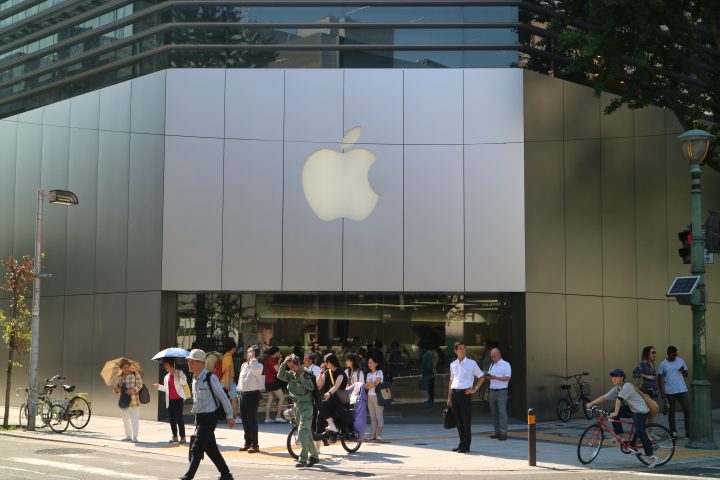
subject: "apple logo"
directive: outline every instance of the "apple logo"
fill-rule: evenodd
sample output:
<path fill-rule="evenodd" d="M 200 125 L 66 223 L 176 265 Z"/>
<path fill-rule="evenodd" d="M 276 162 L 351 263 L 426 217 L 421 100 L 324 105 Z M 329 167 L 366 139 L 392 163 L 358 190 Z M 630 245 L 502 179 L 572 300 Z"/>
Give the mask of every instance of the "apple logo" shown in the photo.
<path fill-rule="evenodd" d="M 377 158 L 375 154 L 365 149 L 346 150 L 358 141 L 362 129 L 358 125 L 347 132 L 341 142 L 341 152 L 328 149 L 320 149 L 311 154 L 305 162 L 302 173 L 302 183 L 304 194 L 313 212 L 322 220 L 329 221 L 342 217 L 358 221 L 366 219 L 376 206 L 379 196 L 370 186 L 368 177 L 370 168 Z"/>

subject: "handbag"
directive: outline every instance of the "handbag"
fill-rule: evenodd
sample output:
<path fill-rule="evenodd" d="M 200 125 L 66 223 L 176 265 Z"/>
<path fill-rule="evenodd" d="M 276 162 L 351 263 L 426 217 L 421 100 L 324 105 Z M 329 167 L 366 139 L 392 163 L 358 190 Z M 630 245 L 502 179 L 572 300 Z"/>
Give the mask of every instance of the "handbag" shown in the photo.
<path fill-rule="evenodd" d="M 443 428 L 448 429 L 456 428 L 456 424 L 454 414 L 451 406 L 449 406 L 443 410 Z"/>
<path fill-rule="evenodd" d="M 641 391 L 638 387 L 633 384 L 631 384 L 638 394 L 640 394 L 644 400 L 646 404 L 649 409 L 648 418 L 648 423 L 651 423 L 652 419 L 660 412 L 660 408 L 656 401 L 651 397 L 647 394 Z"/>
<path fill-rule="evenodd" d="M 392 404 L 393 400 L 391 392 L 390 387 L 386 382 L 382 382 L 375 388 L 378 404 L 381 406 L 388 406 Z"/>
<path fill-rule="evenodd" d="M 139 402 L 142 404 L 146 404 L 150 403 L 150 394 L 148 389 L 146 385 L 144 383 L 138 393 L 139 398 Z"/>
<path fill-rule="evenodd" d="M 120 396 L 118 402 L 118 407 L 122 409 L 124 409 L 129 408 L 129 407 L 131 400 L 130 394 L 126 393 L 126 388 L 124 383 L 122 384 Z"/>

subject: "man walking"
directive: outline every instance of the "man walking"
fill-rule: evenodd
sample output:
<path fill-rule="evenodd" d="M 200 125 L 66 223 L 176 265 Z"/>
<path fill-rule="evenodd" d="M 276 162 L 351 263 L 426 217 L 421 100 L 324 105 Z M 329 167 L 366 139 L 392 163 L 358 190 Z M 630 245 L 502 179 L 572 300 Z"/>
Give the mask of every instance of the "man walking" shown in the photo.
<path fill-rule="evenodd" d="M 492 364 L 489 369 L 487 377 L 490 381 L 489 390 L 489 399 L 494 425 L 494 433 L 490 435 L 490 438 L 496 438 L 501 441 L 507 440 L 507 428 L 508 422 L 507 411 L 508 389 L 509 382 L 511 378 L 511 364 L 501 358 L 501 351 L 497 348 L 492 348 L 491 353 Z"/>
<path fill-rule="evenodd" d="M 315 387 L 314 376 L 302 366 L 300 358 L 295 355 L 288 355 L 282 363 L 278 372 L 278 378 L 288 383 L 288 391 L 295 404 L 295 415 L 298 420 L 298 438 L 302 447 L 296 467 L 311 467 L 319 462 L 319 454 L 314 442 L 311 429 L 313 413 L 313 391 Z"/>
<path fill-rule="evenodd" d="M 483 380 L 483 374 L 476 362 L 466 357 L 466 348 L 464 342 L 459 341 L 454 343 L 454 351 L 457 359 L 450 364 L 450 375 L 447 405 L 451 407 L 455 419 L 460 441 L 458 447 L 452 450 L 461 453 L 466 453 L 470 451 L 471 435 L 471 420 L 472 408 L 471 395 L 477 391 Z M 475 386 L 475 379 L 480 379 Z"/>
<path fill-rule="evenodd" d="M 671 345 L 667 349 L 667 359 L 662 361 L 657 372 L 658 376 L 658 381 L 661 398 L 668 402 L 668 423 L 673 436 L 677 436 L 675 417 L 675 410 L 676 400 L 679 401 L 684 416 L 685 434 L 685 438 L 689 438 L 690 416 L 688 396 L 688 390 L 684 380 L 688 375 L 688 369 L 684 360 L 678 356 L 676 347 Z"/>
<path fill-rule="evenodd" d="M 186 473 L 179 480 L 187 480 L 193 479 L 205 452 L 221 474 L 218 480 L 234 480 L 218 448 L 215 437 L 215 429 L 217 424 L 216 410 L 220 404 L 224 411 L 228 426 L 233 429 L 235 423 L 231 405 L 222 385 L 216 376 L 204 369 L 206 355 L 204 351 L 199 349 L 193 349 L 187 358 L 188 368 L 193 375 L 192 390 L 193 404 L 192 411 L 196 417 L 196 426 L 194 438 L 190 447 L 190 464 Z"/>

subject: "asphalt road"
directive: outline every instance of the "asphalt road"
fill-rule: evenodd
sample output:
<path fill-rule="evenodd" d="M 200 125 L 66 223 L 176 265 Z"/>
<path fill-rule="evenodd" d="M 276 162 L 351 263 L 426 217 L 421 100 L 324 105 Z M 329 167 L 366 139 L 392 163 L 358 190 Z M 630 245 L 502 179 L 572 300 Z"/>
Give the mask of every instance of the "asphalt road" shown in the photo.
<path fill-rule="evenodd" d="M 107 479 L 152 480 L 177 479 L 184 471 L 188 463 L 179 457 L 101 447 L 63 444 L 31 439 L 4 437 L 0 446 L 0 480 L 36 480 L 41 478 L 71 480 L 103 480 Z M 251 478 L 255 480 L 302 480 L 351 479 L 436 480 L 440 477 L 449 478 L 440 465 L 436 471 L 424 472 L 411 471 L 399 472 L 355 470 L 350 467 L 321 466 L 310 469 L 296 469 L 290 465 L 253 467 L 246 465 L 230 465 L 237 480 Z M 452 477 L 477 478 L 548 479 L 626 479 L 641 476 L 648 478 L 720 478 L 720 464 L 699 466 L 630 472 L 580 469 L 562 472 L 539 468 L 537 472 L 512 472 L 474 471 L 458 472 Z M 218 475 L 212 464 L 205 459 L 195 479 L 216 479 Z"/>

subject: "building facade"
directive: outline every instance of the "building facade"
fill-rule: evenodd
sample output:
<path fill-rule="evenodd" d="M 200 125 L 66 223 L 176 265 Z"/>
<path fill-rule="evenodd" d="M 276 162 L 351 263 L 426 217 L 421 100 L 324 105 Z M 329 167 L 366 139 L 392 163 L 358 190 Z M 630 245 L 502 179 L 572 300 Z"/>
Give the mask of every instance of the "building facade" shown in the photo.
<path fill-rule="evenodd" d="M 594 97 L 589 88 L 521 68 L 544 56 L 527 56 L 528 13 L 512 2 L 409 3 L 334 3 L 289 8 L 286 2 L 201 2 L 213 8 L 192 7 L 190 2 L 85 2 L 87 10 L 43 27 L 41 20 L 57 18 L 69 5 L 57 1 L 24 19 L 27 2 L 0 3 L 0 19 L 16 18 L 0 30 L 0 37 L 37 25 L 0 50 L 0 148 L 0 256 L 32 252 L 36 187 L 65 188 L 76 193 L 81 203 L 72 209 L 46 207 L 44 230 L 46 260 L 41 303 L 40 378 L 61 372 L 90 394 L 96 413 L 116 414 L 115 399 L 98 374 L 105 360 L 123 355 L 145 362 L 149 377 L 156 375 L 150 356 L 168 346 L 218 348 L 224 338 L 281 345 L 284 352 L 318 343 L 321 349 L 356 351 L 381 348 L 396 377 L 398 401 L 420 402 L 418 356 L 424 347 L 438 351 L 437 398 L 443 399 L 453 342 L 462 339 L 481 364 L 488 346 L 497 343 L 514 366 L 511 407 L 518 417 L 530 406 L 552 417 L 564 375 L 589 370 L 595 394 L 610 388 L 606 373 L 616 367 L 632 370 L 644 345 L 676 344 L 687 361 L 691 360 L 690 312 L 664 296 L 672 278 L 686 271 L 676 253 L 675 234 L 689 219 L 689 175 L 674 138 L 681 130 L 670 114 L 659 108 L 601 114 L 611 96 Z M 720 177 L 706 168 L 704 179 L 705 206 L 718 205 Z M 69 31 L 35 51 L 29 41 L 61 26 Z M 713 299 L 709 294 L 708 339 L 718 327 Z M 708 341 L 711 379 L 716 380 L 717 347 Z M 74 75 L 63 69 L 82 58 L 107 64 L 83 64 Z M 59 54 L 37 70 L 31 59 L 51 52 Z M 719 278 L 708 266 L 708 293 Z M 145 418 L 156 418 L 162 409 L 143 408 Z M 82 38 L 92 43 L 78 51 L 71 48 Z M 15 383 L 25 378 L 25 368 L 16 370 Z"/>

